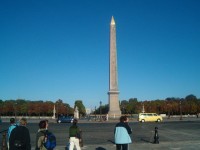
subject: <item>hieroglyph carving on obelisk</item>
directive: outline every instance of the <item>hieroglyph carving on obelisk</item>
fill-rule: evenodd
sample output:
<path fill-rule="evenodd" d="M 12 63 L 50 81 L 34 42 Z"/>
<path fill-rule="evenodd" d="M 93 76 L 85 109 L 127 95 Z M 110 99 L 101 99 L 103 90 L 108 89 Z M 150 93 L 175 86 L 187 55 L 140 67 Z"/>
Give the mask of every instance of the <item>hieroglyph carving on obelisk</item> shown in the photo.
<path fill-rule="evenodd" d="M 119 101 L 118 97 L 119 93 L 118 86 L 118 78 L 117 61 L 117 57 L 116 40 L 116 28 L 115 21 L 112 15 L 110 26 L 110 56 L 109 73 L 109 89 L 108 93 L 109 99 L 109 111 L 108 113 L 109 117 L 113 117 L 118 116 L 118 118 L 121 114 L 121 111 L 119 105 Z"/>

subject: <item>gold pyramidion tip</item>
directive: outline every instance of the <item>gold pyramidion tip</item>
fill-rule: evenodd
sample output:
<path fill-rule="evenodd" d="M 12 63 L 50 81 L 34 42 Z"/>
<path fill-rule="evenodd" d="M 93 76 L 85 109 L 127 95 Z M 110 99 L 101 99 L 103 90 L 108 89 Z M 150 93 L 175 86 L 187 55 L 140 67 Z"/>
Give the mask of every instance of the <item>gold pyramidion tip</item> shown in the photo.
<path fill-rule="evenodd" d="M 113 16 L 112 15 L 111 21 L 111 25 L 115 25 L 115 21 Z"/>

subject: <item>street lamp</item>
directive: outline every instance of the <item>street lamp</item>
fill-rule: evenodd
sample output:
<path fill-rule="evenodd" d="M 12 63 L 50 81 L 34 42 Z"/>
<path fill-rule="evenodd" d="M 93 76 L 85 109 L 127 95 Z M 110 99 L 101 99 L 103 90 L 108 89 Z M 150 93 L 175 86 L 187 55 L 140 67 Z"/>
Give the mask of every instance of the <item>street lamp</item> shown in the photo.
<path fill-rule="evenodd" d="M 56 108 L 57 106 L 56 114 L 58 120 L 59 114 L 58 115 L 59 108 L 59 104 L 60 103 L 56 102 Z"/>
<path fill-rule="evenodd" d="M 102 103 L 101 100 L 100 103 L 100 121 L 102 121 L 102 115 L 101 117 L 102 111 L 101 107 Z"/>
<path fill-rule="evenodd" d="M 168 115 L 168 119 L 170 119 L 170 108 L 168 107 L 170 107 L 169 103 L 167 103 Z"/>
<path fill-rule="evenodd" d="M 14 106 L 15 114 L 15 121 L 17 117 L 17 101 Z"/>
<path fill-rule="evenodd" d="M 181 100 L 180 101 L 180 120 L 182 120 L 182 111 Z"/>
<path fill-rule="evenodd" d="M 124 105 L 122 105 L 122 115 L 125 114 L 124 109 Z"/>
<path fill-rule="evenodd" d="M 96 120 L 96 105 L 95 107 L 95 122 Z"/>

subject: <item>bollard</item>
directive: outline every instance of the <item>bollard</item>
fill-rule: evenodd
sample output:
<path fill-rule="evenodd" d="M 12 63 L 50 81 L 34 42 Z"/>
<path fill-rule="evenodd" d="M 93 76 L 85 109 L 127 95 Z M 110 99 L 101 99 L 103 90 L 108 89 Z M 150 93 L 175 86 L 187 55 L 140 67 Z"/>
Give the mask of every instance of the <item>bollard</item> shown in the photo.
<path fill-rule="evenodd" d="M 159 140 L 158 131 L 158 127 L 155 127 L 155 131 L 154 140 L 154 144 L 159 144 Z"/>

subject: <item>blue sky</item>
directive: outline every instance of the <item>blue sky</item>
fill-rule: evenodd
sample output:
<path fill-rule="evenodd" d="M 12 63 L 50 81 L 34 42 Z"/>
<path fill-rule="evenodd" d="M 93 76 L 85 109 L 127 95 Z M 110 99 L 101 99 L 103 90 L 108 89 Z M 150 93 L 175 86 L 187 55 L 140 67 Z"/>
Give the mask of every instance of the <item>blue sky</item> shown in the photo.
<path fill-rule="evenodd" d="M 119 100 L 127 100 L 131 98 L 136 98 L 140 101 L 148 100 L 163 99 L 171 97 L 183 98 L 190 94 L 194 94 L 198 98 L 200 98 L 200 63 L 199 59 L 200 53 L 200 0 L 105 0 L 14 0 L 0 1 L 0 99 L 4 100 L 21 98 L 28 100 L 49 100 L 54 101 L 61 99 L 73 107 L 75 100 L 82 100 L 84 105 L 91 108 L 98 106 L 100 101 L 104 104 L 108 104 L 109 72 L 109 35 L 111 16 L 115 18 L 117 34 L 118 76 L 119 82 Z"/>

